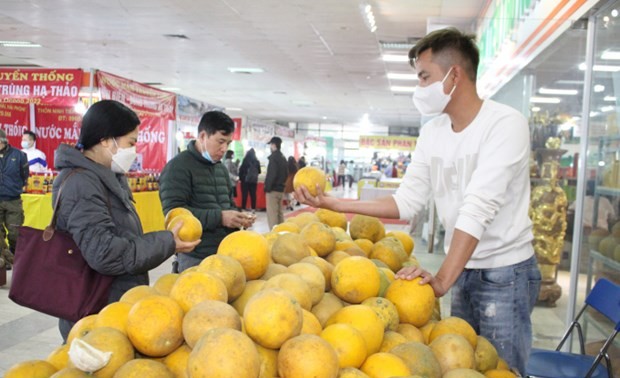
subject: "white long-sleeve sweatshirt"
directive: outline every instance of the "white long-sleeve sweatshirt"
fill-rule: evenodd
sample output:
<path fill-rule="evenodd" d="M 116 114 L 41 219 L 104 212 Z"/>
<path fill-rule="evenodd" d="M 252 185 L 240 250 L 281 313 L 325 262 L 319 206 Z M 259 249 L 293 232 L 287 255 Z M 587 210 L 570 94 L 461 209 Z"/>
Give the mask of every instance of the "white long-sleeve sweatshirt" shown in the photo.
<path fill-rule="evenodd" d="M 472 269 L 504 267 L 526 260 L 533 255 L 531 223 L 528 214 L 530 191 L 529 168 L 530 141 L 528 124 L 525 118 L 514 109 L 490 100 L 485 100 L 477 116 L 467 128 L 457 133 L 452 130 L 450 118 L 445 114 L 437 117 L 424 125 L 402 184 L 394 195 L 401 219 L 410 219 L 425 207 L 430 195 L 434 197 L 439 219 L 446 230 L 445 249 L 449 250 L 455 228 L 465 232 L 480 240 L 466 267 Z"/>

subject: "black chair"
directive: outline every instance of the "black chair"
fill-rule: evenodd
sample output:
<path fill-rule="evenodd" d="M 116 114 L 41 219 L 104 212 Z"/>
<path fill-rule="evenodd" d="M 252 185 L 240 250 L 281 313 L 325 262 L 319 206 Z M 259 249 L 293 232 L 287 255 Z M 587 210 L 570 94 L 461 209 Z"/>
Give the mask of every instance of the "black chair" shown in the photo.
<path fill-rule="evenodd" d="M 573 321 L 557 347 L 554 351 L 538 349 L 532 349 L 526 368 L 526 377 L 535 378 L 613 378 L 611 363 L 607 351 L 620 329 L 620 286 L 602 278 L 597 282 L 585 301 L 584 306 Z M 614 324 L 614 328 L 607 338 L 604 344 L 596 356 L 585 355 L 582 328 L 579 320 L 589 306 L 604 315 Z M 578 334 L 580 345 L 580 354 L 559 352 L 563 345 L 575 328 Z M 600 362 L 605 359 L 606 367 Z"/>

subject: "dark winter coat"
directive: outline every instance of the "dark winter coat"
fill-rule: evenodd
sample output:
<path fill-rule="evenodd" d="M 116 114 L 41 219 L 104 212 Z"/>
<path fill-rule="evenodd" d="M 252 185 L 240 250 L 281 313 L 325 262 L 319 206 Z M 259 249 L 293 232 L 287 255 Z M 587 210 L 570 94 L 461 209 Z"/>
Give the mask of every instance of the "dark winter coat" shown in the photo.
<path fill-rule="evenodd" d="M 221 162 L 213 163 L 204 158 L 195 146 L 195 141 L 191 141 L 187 149 L 168 162 L 160 177 L 160 196 L 164 214 L 176 207 L 182 207 L 190 210 L 195 217 L 199 219 L 203 227 L 203 233 L 201 243 L 189 255 L 201 259 L 216 253 L 222 239 L 235 230 L 222 226 L 222 210 L 236 210 L 231 195 L 231 184 L 228 171 Z"/>
<path fill-rule="evenodd" d="M 265 180 L 264 189 L 265 193 L 272 192 L 284 192 L 285 185 L 288 175 L 287 159 L 286 159 L 280 150 L 275 150 L 269 157 L 269 161 Z"/>
<path fill-rule="evenodd" d="M 27 157 L 25 153 L 9 145 L 6 148 L 3 152 L 0 152 L 0 201 L 7 201 L 20 199 L 24 187 L 27 183 L 29 175 L 29 166 Z"/>
<path fill-rule="evenodd" d="M 136 286 L 149 284 L 148 272 L 169 258 L 175 252 L 175 242 L 171 232 L 163 231 L 144 234 L 141 223 L 133 203 L 133 198 L 125 177 L 87 158 L 79 151 L 68 145 L 62 144 L 56 152 L 55 167 L 61 171 L 53 186 L 53 202 L 57 199 L 59 189 L 67 175 L 77 168 L 81 168 L 69 177 L 62 190 L 57 221 L 57 229 L 68 232 L 79 247 L 85 259 L 93 269 L 103 274 L 117 276 L 111 287 L 109 302 L 118 301 L 126 291 Z"/>

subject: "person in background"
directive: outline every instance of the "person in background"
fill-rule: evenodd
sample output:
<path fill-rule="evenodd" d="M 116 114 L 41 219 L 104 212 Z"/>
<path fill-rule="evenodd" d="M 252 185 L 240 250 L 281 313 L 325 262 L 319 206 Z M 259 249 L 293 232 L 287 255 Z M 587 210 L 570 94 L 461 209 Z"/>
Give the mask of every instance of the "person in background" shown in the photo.
<path fill-rule="evenodd" d="M 48 167 L 46 159 L 46 155 L 40 150 L 36 148 L 36 140 L 37 138 L 35 133 L 31 131 L 24 131 L 21 144 L 22 150 L 27 155 L 29 166 L 30 173 L 41 173 L 46 172 Z"/>
<path fill-rule="evenodd" d="M 394 178 L 398 178 L 398 164 L 395 160 L 392 164 L 392 172 L 391 177 Z"/>
<path fill-rule="evenodd" d="M 383 173 L 385 176 L 386 177 L 392 177 L 392 175 L 394 172 L 394 166 L 388 162 L 385 164 L 385 168 L 383 169 Z"/>
<path fill-rule="evenodd" d="M 256 155 L 255 151 L 252 147 L 246 154 L 240 167 L 239 172 L 239 178 L 241 182 L 242 196 L 241 203 L 241 207 L 244 211 L 246 208 L 246 203 L 248 195 L 250 196 L 250 203 L 252 212 L 256 212 L 256 195 L 258 179 L 261 172 L 261 167 Z"/>
<path fill-rule="evenodd" d="M 0 259 L 7 271 L 11 269 L 15 250 L 18 233 L 18 227 L 22 225 L 24 221 L 24 214 L 21 196 L 23 189 L 27 184 L 29 173 L 29 166 L 27 157 L 25 153 L 13 147 L 9 144 L 5 131 L 0 128 L 0 240 Z"/>
<path fill-rule="evenodd" d="M 281 151 L 281 146 L 282 142 L 281 138 L 275 136 L 271 138 L 268 144 L 271 150 L 264 187 L 266 198 L 267 216 L 270 231 L 276 225 L 284 222 L 283 209 L 283 198 L 286 179 L 288 174 L 287 161 Z"/>
<path fill-rule="evenodd" d="M 337 173 L 338 181 L 337 183 L 338 187 L 341 183 L 343 189 L 345 188 L 346 168 L 347 170 L 346 164 L 344 160 L 341 160 L 338 169 Z"/>
<path fill-rule="evenodd" d="M 228 171 L 232 186 L 231 195 L 232 197 L 236 197 L 236 192 L 237 182 L 239 181 L 238 172 L 238 168 L 233 159 L 234 155 L 234 151 L 228 150 L 225 155 L 224 164 Z"/>
<path fill-rule="evenodd" d="M 294 177 L 298 170 L 297 162 L 293 156 L 289 156 L 287 164 L 288 172 L 287 180 L 286 178 L 284 193 L 285 193 L 285 200 L 287 204 L 287 210 L 294 210 L 293 204 L 295 200 L 293 195 L 294 189 L 293 183 Z"/>
<path fill-rule="evenodd" d="M 353 171 L 355 167 L 355 162 L 352 160 L 351 159 L 347 165 L 347 168 L 345 172 L 349 181 L 349 188 L 351 188 L 354 180 L 353 175 Z"/>
<path fill-rule="evenodd" d="M 414 103 L 422 115 L 439 114 L 423 127 L 412 157 L 411 167 L 394 195 L 365 201 L 345 201 L 319 193 L 315 198 L 304 188 L 297 189 L 296 194 L 299 202 L 340 212 L 354 212 L 377 217 L 411 219 L 422 212 L 432 194 L 441 221 L 446 231 L 445 239 L 446 257 L 437 273 L 433 275 L 419 267 L 406 267 L 397 273 L 396 278 L 410 280 L 421 276 L 420 283 L 431 285 L 437 298 L 443 296 L 451 289 L 451 314 L 467 321 L 478 334 L 488 339 L 508 365 L 524 375 L 532 341 L 531 314 L 539 292 L 541 276 L 532 244 L 532 224 L 528 215 L 530 191 L 529 167 L 530 137 L 527 119 L 517 111 L 505 105 L 478 97 L 476 88 L 479 54 L 474 38 L 453 28 L 434 31 L 418 41 L 408 54 L 420 80 L 413 97 Z"/>
<path fill-rule="evenodd" d="M 298 164 L 298 168 L 301 169 L 307 166 L 305 156 L 301 156 L 299 159 Z"/>
<path fill-rule="evenodd" d="M 165 261 L 176 252 L 183 253 L 193 250 L 199 242 L 182 242 L 177 235 L 180 226 L 171 231 L 144 233 L 133 202 L 133 198 L 125 176 L 136 157 L 135 147 L 138 136 L 139 119 L 133 111 L 121 103 L 110 100 L 102 100 L 92 105 L 84 115 L 77 148 L 61 143 L 55 154 L 55 166 L 60 172 L 53 186 L 53 203 L 59 200 L 56 229 L 70 234 L 80 249 L 89 266 L 101 274 L 116 276 L 109 293 L 108 303 L 117 302 L 125 292 L 136 286 L 149 284 L 148 272 Z M 70 320 L 59 319 L 59 329 L 64 341 L 73 325 Z M 62 184 L 61 198 L 57 197 Z"/>
<path fill-rule="evenodd" d="M 190 253 L 177 255 L 177 268 L 179 272 L 197 265 L 206 257 L 216 253 L 220 242 L 230 233 L 240 229 L 250 227 L 255 220 L 236 209 L 231 196 L 232 186 L 228 171 L 221 162 L 231 142 L 235 124 L 228 115 L 219 111 L 211 111 L 204 114 L 199 122 L 197 139 L 190 142 L 188 148 L 167 163 L 160 176 L 160 197 L 164 214 L 177 207 L 187 208 L 202 223 L 203 231 L 200 244 Z"/>

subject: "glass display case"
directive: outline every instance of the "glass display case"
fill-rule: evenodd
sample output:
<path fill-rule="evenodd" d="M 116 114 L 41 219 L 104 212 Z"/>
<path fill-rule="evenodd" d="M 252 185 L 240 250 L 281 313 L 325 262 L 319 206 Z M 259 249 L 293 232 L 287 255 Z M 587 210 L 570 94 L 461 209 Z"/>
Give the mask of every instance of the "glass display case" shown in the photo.
<path fill-rule="evenodd" d="M 580 252 L 581 258 L 587 265 L 587 272 L 585 294 L 589 293 L 597 279 L 606 278 L 616 283 L 620 283 L 620 220 L 619 216 L 620 190 L 620 48 L 617 37 L 620 32 L 620 1 L 614 1 L 603 7 L 591 19 L 590 26 L 593 26 L 590 55 L 592 69 L 587 72 L 591 75 L 589 97 L 589 110 L 587 144 L 586 179 L 589 184 L 583 197 L 583 241 Z M 613 328 L 610 324 L 599 317 L 588 316 L 585 331 L 588 339 L 597 340 L 597 331 L 605 335 Z"/>

